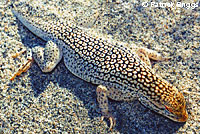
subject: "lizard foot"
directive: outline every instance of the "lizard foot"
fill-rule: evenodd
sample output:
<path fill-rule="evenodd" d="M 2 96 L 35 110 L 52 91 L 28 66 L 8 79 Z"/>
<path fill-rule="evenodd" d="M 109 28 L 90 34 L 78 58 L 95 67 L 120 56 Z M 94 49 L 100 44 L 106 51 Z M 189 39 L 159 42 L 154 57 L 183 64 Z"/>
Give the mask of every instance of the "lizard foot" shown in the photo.
<path fill-rule="evenodd" d="M 15 78 L 16 77 L 20 75 L 21 73 L 25 72 L 31 67 L 33 60 L 32 56 L 32 52 L 31 49 L 27 49 L 29 50 L 22 50 L 22 51 L 17 53 L 14 55 L 11 56 L 14 58 L 15 58 L 24 53 L 25 52 L 27 52 L 27 62 L 21 66 L 17 72 L 17 73 L 14 74 L 10 79 L 10 80 L 14 80 Z"/>
<path fill-rule="evenodd" d="M 10 79 L 10 80 L 14 80 L 15 77 L 20 75 L 22 73 L 27 71 L 31 66 L 33 59 L 29 59 L 26 63 L 22 65 L 20 69 L 19 68 L 18 72 L 13 75 Z"/>
<path fill-rule="evenodd" d="M 108 118 L 110 122 L 110 126 L 109 129 L 111 132 L 113 127 L 114 128 L 116 124 L 116 121 L 113 116 L 109 114 L 110 115 L 102 116 L 101 117 L 100 123 L 102 123 L 104 119 L 104 118 Z"/>
<path fill-rule="evenodd" d="M 108 118 L 110 122 L 110 126 L 109 130 L 112 131 L 112 129 L 115 125 L 115 121 L 114 117 L 110 114 L 109 115 L 108 108 L 108 99 L 107 95 L 108 91 L 106 87 L 102 85 L 99 85 L 96 90 L 97 96 L 97 100 L 99 104 L 100 109 L 101 107 L 101 112 L 103 116 L 101 117 L 101 121 L 99 122 L 101 122 L 105 119 L 103 118 Z"/>

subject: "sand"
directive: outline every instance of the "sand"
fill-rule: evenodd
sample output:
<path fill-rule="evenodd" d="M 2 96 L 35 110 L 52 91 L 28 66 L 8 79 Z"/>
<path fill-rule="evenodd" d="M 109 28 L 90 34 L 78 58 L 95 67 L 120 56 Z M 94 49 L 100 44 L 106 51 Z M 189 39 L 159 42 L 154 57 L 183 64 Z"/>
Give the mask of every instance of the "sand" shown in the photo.
<path fill-rule="evenodd" d="M 0 18 L 1 22 L 0 33 L 0 133 L 89 133 L 157 133 L 161 134 L 168 133 L 184 133 L 191 134 L 200 133 L 200 70 L 200 7 L 190 8 L 179 7 L 174 8 L 168 7 L 151 7 L 149 2 L 147 7 L 143 7 L 142 1 L 126 0 L 120 0 L 110 1 L 102 0 L 98 1 L 90 0 L 65 0 L 60 1 L 36 0 L 31 0 L 25 3 L 24 0 L 14 2 L 9 0 L 5 2 L 0 2 Z M 110 110 L 117 122 L 115 127 L 112 132 L 109 131 L 109 121 L 107 120 L 100 123 L 101 114 L 96 99 L 96 85 L 91 84 L 84 81 L 71 74 L 64 65 L 63 59 L 51 73 L 43 73 L 35 62 L 29 70 L 12 81 L 9 80 L 17 70 L 21 64 L 25 63 L 27 58 L 26 53 L 21 54 L 16 58 L 11 57 L 18 52 L 37 45 L 45 45 L 45 42 L 34 35 L 23 26 L 13 15 L 11 11 L 11 5 L 13 2 L 18 10 L 23 10 L 30 6 L 37 10 L 37 14 L 46 21 L 57 17 L 61 17 L 74 24 L 85 28 L 91 35 L 102 36 L 112 42 L 124 42 L 125 46 L 133 49 L 136 47 L 146 47 L 157 51 L 167 57 L 171 57 L 170 61 L 160 62 L 153 62 L 153 68 L 157 74 L 177 87 L 184 95 L 187 101 L 187 107 L 189 115 L 189 120 L 185 123 L 180 123 L 174 122 L 156 113 L 141 105 L 137 100 L 132 102 L 123 102 L 109 101 Z"/>

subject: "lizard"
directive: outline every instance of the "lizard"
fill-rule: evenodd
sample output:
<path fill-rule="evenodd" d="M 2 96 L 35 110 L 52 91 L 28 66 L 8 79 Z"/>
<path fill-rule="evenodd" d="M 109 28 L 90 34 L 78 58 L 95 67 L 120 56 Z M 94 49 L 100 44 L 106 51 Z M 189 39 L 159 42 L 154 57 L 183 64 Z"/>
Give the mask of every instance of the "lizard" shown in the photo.
<path fill-rule="evenodd" d="M 47 42 L 44 48 L 37 46 L 32 49 L 27 62 L 15 73 L 11 79 L 12 81 L 17 76 L 26 71 L 30 68 L 33 61 L 35 61 L 43 72 L 51 72 L 63 57 L 65 66 L 71 73 L 80 78 L 97 86 L 96 91 L 97 97 L 97 101 L 101 110 L 102 115 L 101 120 L 102 122 L 106 118 L 108 118 L 110 122 L 110 126 L 109 130 L 112 130 L 116 123 L 115 119 L 109 111 L 108 98 L 118 101 L 131 101 L 136 99 L 146 107 L 176 122 L 186 122 L 188 118 L 188 113 L 186 109 L 186 102 L 182 93 L 174 86 L 167 81 L 155 74 L 155 73 L 151 67 L 150 59 L 160 61 L 167 60 L 155 51 L 145 48 L 140 48 L 137 52 L 133 52 L 128 48 L 122 45 L 113 44 L 101 38 L 92 36 L 87 33 L 77 26 L 75 28 L 61 19 L 52 20 L 48 22 L 35 19 L 29 17 L 28 13 L 24 15 L 12 9 L 13 13 L 20 22 L 34 34 L 38 37 Z"/>

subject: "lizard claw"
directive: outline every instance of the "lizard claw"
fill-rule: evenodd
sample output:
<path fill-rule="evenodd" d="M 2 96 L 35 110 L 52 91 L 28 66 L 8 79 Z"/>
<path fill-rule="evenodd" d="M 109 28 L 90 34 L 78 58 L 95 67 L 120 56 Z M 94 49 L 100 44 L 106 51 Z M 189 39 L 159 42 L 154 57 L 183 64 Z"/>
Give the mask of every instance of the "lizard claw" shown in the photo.
<path fill-rule="evenodd" d="M 100 122 L 101 124 L 103 122 L 104 118 L 108 118 L 110 122 L 109 132 L 110 131 L 112 131 L 112 129 L 116 124 L 116 122 L 113 116 L 111 115 L 107 115 L 109 116 L 102 116 Z"/>

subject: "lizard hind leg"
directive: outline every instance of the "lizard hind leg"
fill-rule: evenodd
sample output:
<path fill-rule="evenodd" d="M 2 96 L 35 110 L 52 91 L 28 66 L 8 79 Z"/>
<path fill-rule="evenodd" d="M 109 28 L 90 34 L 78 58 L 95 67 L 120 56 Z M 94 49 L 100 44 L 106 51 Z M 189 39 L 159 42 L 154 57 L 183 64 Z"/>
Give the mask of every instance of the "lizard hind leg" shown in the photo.
<path fill-rule="evenodd" d="M 60 61 L 62 57 L 62 53 L 58 46 L 52 41 L 48 41 L 46 45 L 45 44 L 45 48 L 38 46 L 37 46 L 32 49 L 33 51 L 33 57 L 36 62 L 42 71 L 43 72 L 51 72 Z"/>
<path fill-rule="evenodd" d="M 52 71 L 55 67 L 60 61 L 62 57 L 62 52 L 58 46 L 53 42 L 52 41 L 48 41 L 44 48 L 39 46 L 37 46 L 33 48 L 28 50 L 28 55 L 27 57 L 28 61 L 20 67 L 18 71 L 10 78 L 10 80 L 14 80 L 15 77 L 20 75 L 21 73 L 25 72 L 30 68 L 34 57 L 34 60 L 38 65 L 42 71 L 43 72 L 48 72 Z M 13 56 L 14 58 L 23 52 L 20 53 Z"/>

